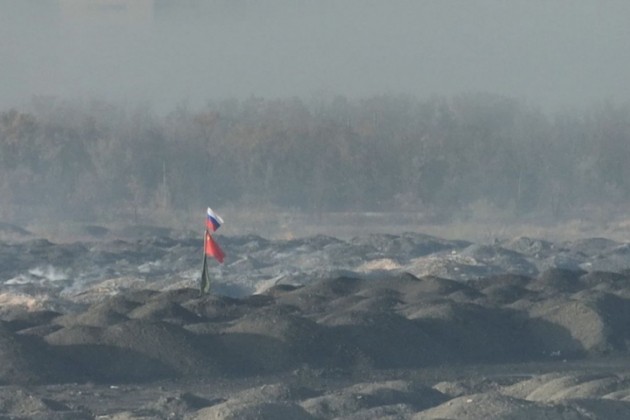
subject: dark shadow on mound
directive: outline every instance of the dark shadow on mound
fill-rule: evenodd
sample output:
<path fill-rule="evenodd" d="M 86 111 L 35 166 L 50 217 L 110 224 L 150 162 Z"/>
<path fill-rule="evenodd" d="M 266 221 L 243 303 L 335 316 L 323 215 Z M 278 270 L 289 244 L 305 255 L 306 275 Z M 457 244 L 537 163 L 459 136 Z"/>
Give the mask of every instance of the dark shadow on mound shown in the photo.
<path fill-rule="evenodd" d="M 300 366 L 325 367 L 333 361 L 331 350 L 323 345 L 312 343 L 304 343 L 296 342 L 288 343 L 276 338 L 261 334 L 249 333 L 237 333 L 231 332 L 220 336 L 221 343 L 230 358 L 224 358 L 222 369 L 225 374 L 239 376 L 245 376 L 263 373 L 282 372 L 290 370 Z"/>
<path fill-rule="evenodd" d="M 574 270 L 558 268 L 550 268 L 541 273 L 538 278 L 533 281 L 530 286 L 534 290 L 540 290 L 546 293 L 563 292 L 568 293 L 575 292 L 583 288 L 583 284 L 579 278 L 587 273 L 582 270 Z"/>
<path fill-rule="evenodd" d="M 61 383 L 66 382 L 122 383 L 135 383 L 148 382 L 163 379 L 174 379 L 181 376 L 175 370 L 156 360 L 134 351 L 106 345 L 68 345 L 66 346 L 51 346 L 51 351 L 57 354 L 62 362 L 62 367 L 65 377 L 54 378 L 53 382 Z"/>
<path fill-rule="evenodd" d="M 531 337 L 531 341 L 537 352 L 540 358 L 549 358 L 576 359 L 587 356 L 587 352 L 581 343 L 573 337 L 568 329 L 541 318 L 528 319 L 527 328 Z"/>
<path fill-rule="evenodd" d="M 17 310 L 13 313 L 3 315 L 3 321 L 6 321 L 6 327 L 13 332 L 18 332 L 18 331 L 50 323 L 53 319 L 61 315 L 61 313 L 48 310 L 31 311 L 23 310 Z"/>
<path fill-rule="evenodd" d="M 287 347 L 282 341 L 265 335 L 249 333 L 230 333 L 220 336 L 221 342 L 233 359 L 226 367 L 226 372 L 232 375 L 239 376 L 246 376 L 254 374 L 286 371 L 297 365 L 297 356 L 289 352 Z"/>
<path fill-rule="evenodd" d="M 0 384 L 39 384 L 60 382 L 66 382 L 67 360 L 65 355 L 57 352 L 39 336 L 15 334 L 0 328 Z"/>
<path fill-rule="evenodd" d="M 358 323 L 330 326 L 325 333 L 326 342 L 332 351 L 329 361 L 330 367 L 367 366 L 378 368 L 411 368 L 438 365 L 458 359 L 456 352 L 439 340 L 435 339 L 424 326 L 400 316 L 393 314 L 383 313 L 365 314 L 350 314 L 351 318 L 356 316 Z"/>
<path fill-rule="evenodd" d="M 491 363 L 524 361 L 538 358 L 540 353 L 530 338 L 523 321 L 508 313 L 491 314 L 477 314 L 473 317 L 453 320 L 435 319 L 420 319 L 415 321 L 423 326 L 429 335 L 456 353 L 456 359 L 465 362 L 486 362 Z"/>

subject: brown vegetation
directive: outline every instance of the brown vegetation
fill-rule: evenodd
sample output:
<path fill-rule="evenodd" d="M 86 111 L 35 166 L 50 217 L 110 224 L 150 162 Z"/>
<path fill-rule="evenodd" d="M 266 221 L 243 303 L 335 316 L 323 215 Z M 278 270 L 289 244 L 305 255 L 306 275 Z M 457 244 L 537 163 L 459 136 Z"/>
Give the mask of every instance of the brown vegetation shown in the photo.
<path fill-rule="evenodd" d="M 228 101 L 209 105 L 196 112 L 183 107 L 161 117 L 142 107 L 130 109 L 95 101 L 83 104 L 35 100 L 29 110 L 10 110 L 0 114 L 0 219 L 21 223 L 38 217 L 92 221 L 167 219 L 177 211 L 204 208 L 210 200 L 212 204 L 300 210 L 319 214 L 326 211 L 418 211 L 435 220 L 467 217 L 490 213 L 507 217 L 565 219 L 580 216 L 612 215 L 630 199 L 630 114 L 627 108 L 604 106 L 585 114 L 569 113 L 552 118 L 513 99 L 488 95 L 469 95 L 448 99 L 436 98 L 424 101 L 398 96 L 381 96 L 352 101 L 342 97 L 316 103 L 297 99 Z"/>

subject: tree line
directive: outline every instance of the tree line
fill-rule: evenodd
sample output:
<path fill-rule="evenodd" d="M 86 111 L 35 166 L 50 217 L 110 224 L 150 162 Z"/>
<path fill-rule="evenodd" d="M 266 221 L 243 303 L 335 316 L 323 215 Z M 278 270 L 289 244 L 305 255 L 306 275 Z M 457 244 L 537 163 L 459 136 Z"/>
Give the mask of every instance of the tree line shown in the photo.
<path fill-rule="evenodd" d="M 570 111 L 550 115 L 517 99 L 487 94 L 468 94 L 449 98 L 435 97 L 422 100 L 401 95 L 385 95 L 359 99 L 340 97 L 305 100 L 295 98 L 230 100 L 215 102 L 195 111 L 183 105 L 161 115 L 142 105 L 124 106 L 99 101 L 71 102 L 37 97 L 26 109 L 11 109 L 0 113 L 0 220 L 48 217 L 84 221 L 147 216 L 157 209 L 166 214 L 214 206 L 232 205 L 264 210 L 281 208 L 318 214 L 335 211 L 416 211 L 433 220 L 474 217 L 484 213 L 507 217 L 560 219 L 591 214 L 609 215 L 621 212 L 630 200 L 630 108 L 606 103 L 583 111 Z"/>

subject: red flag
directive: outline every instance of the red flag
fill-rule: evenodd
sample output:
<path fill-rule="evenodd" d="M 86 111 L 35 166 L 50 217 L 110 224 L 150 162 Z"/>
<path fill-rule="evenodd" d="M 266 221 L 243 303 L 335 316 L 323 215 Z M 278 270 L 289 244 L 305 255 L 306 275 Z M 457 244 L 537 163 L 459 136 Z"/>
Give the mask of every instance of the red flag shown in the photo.
<path fill-rule="evenodd" d="M 204 250 L 206 255 L 214 257 L 219 263 L 223 263 L 225 256 L 224 252 L 222 250 L 219 246 L 214 240 L 207 230 L 205 233 L 205 239 Z"/>

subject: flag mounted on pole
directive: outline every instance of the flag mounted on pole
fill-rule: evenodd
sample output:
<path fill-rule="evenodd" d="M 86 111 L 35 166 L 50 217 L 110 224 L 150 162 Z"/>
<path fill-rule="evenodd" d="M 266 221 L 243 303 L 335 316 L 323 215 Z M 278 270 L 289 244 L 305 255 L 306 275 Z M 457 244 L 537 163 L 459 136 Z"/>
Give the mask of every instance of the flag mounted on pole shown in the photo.
<path fill-rule="evenodd" d="M 214 240 L 210 232 L 216 231 L 223 223 L 223 219 L 208 207 L 207 212 L 206 223 L 204 237 L 204 248 L 203 265 L 200 282 L 200 290 L 201 294 L 208 293 L 210 288 L 210 279 L 208 271 L 208 257 L 214 257 L 219 263 L 223 263 L 225 256 L 224 252 Z"/>
<path fill-rule="evenodd" d="M 216 259 L 219 263 L 223 263 L 225 256 L 224 252 L 222 250 L 219 246 L 214 240 L 207 230 L 205 234 L 205 238 L 204 251 L 206 256 L 210 256 Z"/>

